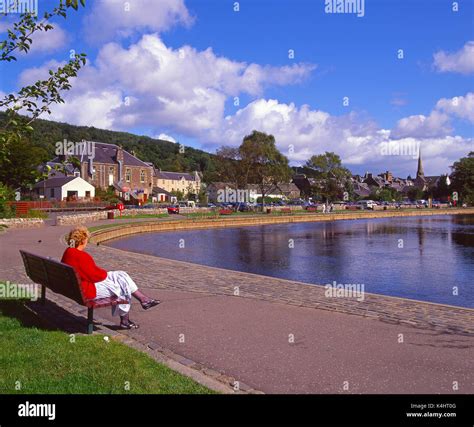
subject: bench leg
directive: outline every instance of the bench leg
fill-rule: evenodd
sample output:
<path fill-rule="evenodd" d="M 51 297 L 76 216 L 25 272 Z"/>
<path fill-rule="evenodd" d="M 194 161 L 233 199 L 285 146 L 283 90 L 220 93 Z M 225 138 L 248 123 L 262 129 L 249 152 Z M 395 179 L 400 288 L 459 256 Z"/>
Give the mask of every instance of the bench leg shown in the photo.
<path fill-rule="evenodd" d="M 93 332 L 93 308 L 88 308 L 87 327 L 87 334 L 92 334 Z"/>
<path fill-rule="evenodd" d="M 46 288 L 43 284 L 42 286 L 41 293 L 41 304 L 44 305 L 46 304 Z"/>

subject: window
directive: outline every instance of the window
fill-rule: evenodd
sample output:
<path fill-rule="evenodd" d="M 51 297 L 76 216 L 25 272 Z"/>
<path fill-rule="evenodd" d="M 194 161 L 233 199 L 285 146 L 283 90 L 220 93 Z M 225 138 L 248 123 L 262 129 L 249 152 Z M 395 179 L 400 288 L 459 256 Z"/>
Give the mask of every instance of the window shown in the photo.
<path fill-rule="evenodd" d="M 131 182 L 131 169 L 128 169 L 127 167 L 125 176 L 126 182 Z"/>
<path fill-rule="evenodd" d="M 50 198 L 54 198 L 55 196 L 55 192 L 54 188 L 51 188 L 50 191 Z"/>
<path fill-rule="evenodd" d="M 143 183 L 145 182 L 145 172 L 146 171 L 142 170 L 140 172 L 140 182 Z"/>
<path fill-rule="evenodd" d="M 112 166 L 109 167 L 109 172 L 108 185 L 111 186 L 113 185 L 114 181 L 114 167 Z"/>
<path fill-rule="evenodd" d="M 92 197 L 91 196 L 91 192 L 90 191 L 86 191 L 85 193 L 85 197 L 88 198 Z"/>
<path fill-rule="evenodd" d="M 96 168 L 97 167 L 93 166 L 92 175 L 92 180 L 94 180 L 95 182 L 96 178 Z"/>

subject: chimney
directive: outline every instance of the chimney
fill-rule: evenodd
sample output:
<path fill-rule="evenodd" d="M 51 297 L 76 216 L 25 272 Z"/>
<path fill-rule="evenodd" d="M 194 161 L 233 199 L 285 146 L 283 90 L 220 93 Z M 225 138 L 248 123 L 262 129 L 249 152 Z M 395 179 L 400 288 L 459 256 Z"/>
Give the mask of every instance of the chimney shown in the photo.
<path fill-rule="evenodd" d="M 124 157 L 124 153 L 122 148 L 121 147 L 117 147 L 116 158 L 116 160 L 119 166 L 118 169 L 118 182 L 122 182 L 123 175 Z"/>

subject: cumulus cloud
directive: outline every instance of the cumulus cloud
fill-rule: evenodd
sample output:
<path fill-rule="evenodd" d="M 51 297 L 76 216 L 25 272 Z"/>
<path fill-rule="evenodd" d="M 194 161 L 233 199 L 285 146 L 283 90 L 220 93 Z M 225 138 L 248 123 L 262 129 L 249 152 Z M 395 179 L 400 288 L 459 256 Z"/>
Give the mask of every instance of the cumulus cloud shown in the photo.
<path fill-rule="evenodd" d="M 434 55 L 434 67 L 441 72 L 454 72 L 464 74 L 469 74 L 474 73 L 474 41 L 469 41 L 458 51 L 453 53 L 449 53 L 442 51 L 436 52 Z"/>
<path fill-rule="evenodd" d="M 57 51 L 64 47 L 68 40 L 68 34 L 58 23 L 53 23 L 54 28 L 47 31 L 37 31 L 30 37 L 32 40 L 31 47 L 28 53 L 28 55 L 39 53 L 49 53 Z M 6 22 L 0 22 L 0 34 L 6 33 L 8 29 L 13 29 L 13 22 L 4 21 Z M 26 55 L 23 51 L 21 55 Z"/>
<path fill-rule="evenodd" d="M 37 32 L 32 35 L 32 40 L 33 40 L 29 54 L 40 53 L 49 53 L 57 51 L 63 48 L 67 44 L 68 40 L 68 36 L 66 31 L 59 25 L 55 23 L 52 30 L 45 31 L 41 31 Z"/>
<path fill-rule="evenodd" d="M 474 123 L 474 93 L 469 91 L 465 96 L 461 96 L 455 97 L 448 99 L 444 98 L 438 101 L 436 105 L 437 109 L 446 113 L 453 116 L 470 121 L 472 123 Z"/>
<path fill-rule="evenodd" d="M 419 138 L 421 139 L 445 136 L 453 132 L 451 122 L 454 117 L 474 122 L 474 93 L 470 92 L 463 96 L 459 96 L 451 98 L 443 98 L 438 101 L 429 116 L 421 115 L 415 115 L 404 118 L 398 121 L 391 133 L 391 137 L 395 139 L 410 137 Z"/>
<path fill-rule="evenodd" d="M 157 136 L 153 137 L 156 139 L 168 141 L 175 143 L 177 142 L 175 138 L 164 133 L 162 133 Z"/>
<path fill-rule="evenodd" d="M 452 129 L 449 124 L 450 119 L 448 115 L 435 110 L 429 116 L 419 115 L 413 115 L 399 120 L 391 133 L 391 137 L 397 139 L 408 137 L 423 138 L 428 138 L 444 136 L 450 133 Z"/>
<path fill-rule="evenodd" d="M 243 136 L 255 129 L 274 135 L 279 149 L 295 164 L 303 164 L 312 154 L 333 151 L 341 155 L 345 165 L 351 168 L 363 165 L 372 170 L 384 170 L 388 168 L 402 174 L 408 175 L 416 173 L 416 160 L 418 153 L 418 147 L 422 146 L 425 166 L 428 173 L 448 172 L 448 166 L 454 161 L 468 152 L 474 140 L 460 137 L 442 135 L 422 138 L 408 137 L 393 139 L 390 130 L 380 128 L 370 119 L 354 112 L 336 117 L 319 110 L 313 110 L 306 104 L 299 108 L 294 104 L 280 103 L 276 100 L 259 99 L 252 102 L 232 115 L 225 118 L 220 128 L 215 130 L 204 139 L 219 146 L 224 140 L 227 145 L 238 145 L 242 140 Z"/>
<path fill-rule="evenodd" d="M 92 103 L 101 103 L 103 93 L 114 93 L 114 99 L 122 98 L 122 104 L 111 103 L 107 116 L 107 127 L 126 129 L 131 126 L 147 126 L 170 129 L 181 134 L 192 136 L 218 127 L 223 117 L 226 98 L 244 93 L 254 96 L 260 95 L 268 85 L 285 85 L 297 83 L 307 78 L 315 66 L 307 64 L 295 64 L 291 66 L 276 67 L 235 61 L 216 55 L 210 48 L 202 51 L 186 46 L 179 49 L 171 49 L 164 44 L 157 34 L 143 36 L 138 43 L 125 48 L 115 43 L 109 43 L 100 50 L 94 63 L 89 63 L 80 71 L 79 76 L 72 81 L 74 87 L 63 96 L 68 104 L 77 105 L 78 100 L 84 101 L 83 94 L 88 93 Z M 31 82 L 47 76 L 48 70 L 60 64 L 54 61 L 50 61 L 41 67 L 27 69 L 20 75 L 20 83 Z M 67 110 L 66 106 L 61 105 L 54 108 L 54 113 L 64 117 L 61 109 Z M 78 115 L 71 115 L 71 123 L 78 124 Z"/>
<path fill-rule="evenodd" d="M 100 0 L 93 3 L 90 14 L 85 17 L 84 22 L 84 27 L 87 39 L 92 42 L 97 43 L 119 38 L 125 38 L 139 33 L 144 31 L 153 32 L 161 32 L 167 30 L 173 26 L 179 24 L 187 26 L 192 25 L 193 19 L 182 0 L 138 0 L 125 2 L 122 0 Z"/>

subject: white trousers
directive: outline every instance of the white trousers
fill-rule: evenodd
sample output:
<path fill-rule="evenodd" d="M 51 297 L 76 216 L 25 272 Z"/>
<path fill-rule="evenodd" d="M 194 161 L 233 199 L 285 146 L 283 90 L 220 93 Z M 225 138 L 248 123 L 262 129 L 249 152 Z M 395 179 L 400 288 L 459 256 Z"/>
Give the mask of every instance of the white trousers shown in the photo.
<path fill-rule="evenodd" d="M 137 286 L 127 272 L 123 271 L 109 271 L 107 274 L 107 278 L 101 282 L 95 283 L 96 291 L 97 292 L 96 299 L 104 298 L 112 296 L 116 296 L 128 301 L 128 304 L 121 304 L 116 306 L 112 306 L 112 315 L 116 315 L 118 306 L 118 312 L 120 315 L 124 315 L 128 313 L 130 309 L 130 303 L 132 298 L 131 294 L 135 292 L 138 288 Z"/>

